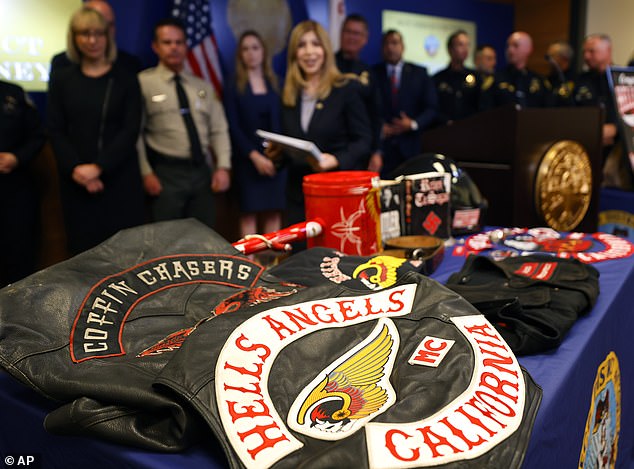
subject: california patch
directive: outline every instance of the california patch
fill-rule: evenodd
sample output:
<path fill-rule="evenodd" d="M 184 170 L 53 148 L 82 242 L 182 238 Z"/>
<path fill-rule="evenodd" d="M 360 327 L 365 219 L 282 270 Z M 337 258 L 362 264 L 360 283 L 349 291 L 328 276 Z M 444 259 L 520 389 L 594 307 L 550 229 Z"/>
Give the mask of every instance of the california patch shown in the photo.
<path fill-rule="evenodd" d="M 290 428 L 313 438 L 332 440 L 342 439 L 362 428 L 364 424 L 383 412 L 396 401 L 396 396 L 389 380 L 399 344 L 398 332 L 392 321 L 381 319 L 368 338 L 345 354 L 337 361 L 317 375 L 313 381 L 303 390 L 291 406 L 288 416 L 288 424 Z"/>
<path fill-rule="evenodd" d="M 583 444 L 580 456 L 579 467 L 588 469 L 601 468 L 614 468 L 617 457 L 618 441 L 620 429 L 621 400 L 620 377 L 620 370 L 617 356 L 614 352 L 610 352 L 604 361 L 599 365 L 593 387 L 590 408 L 584 434 Z"/>

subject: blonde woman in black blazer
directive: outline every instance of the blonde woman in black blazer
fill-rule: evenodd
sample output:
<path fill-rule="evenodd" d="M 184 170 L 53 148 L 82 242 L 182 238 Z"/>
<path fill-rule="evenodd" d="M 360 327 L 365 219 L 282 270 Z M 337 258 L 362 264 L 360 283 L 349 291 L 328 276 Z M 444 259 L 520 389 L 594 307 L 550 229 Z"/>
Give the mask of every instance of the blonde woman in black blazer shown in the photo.
<path fill-rule="evenodd" d="M 370 121 L 360 95 L 360 84 L 354 74 L 342 74 L 336 67 L 334 54 L 327 33 L 319 23 L 308 19 L 296 25 L 291 34 L 288 47 L 288 61 L 286 77 L 282 93 L 281 129 L 283 134 L 312 141 L 320 148 L 324 157 L 321 163 L 284 154 L 284 160 L 289 168 L 287 191 L 287 224 L 293 224 L 304 220 L 304 199 L 302 189 L 302 179 L 306 174 L 325 171 L 367 169 L 372 140 Z"/>

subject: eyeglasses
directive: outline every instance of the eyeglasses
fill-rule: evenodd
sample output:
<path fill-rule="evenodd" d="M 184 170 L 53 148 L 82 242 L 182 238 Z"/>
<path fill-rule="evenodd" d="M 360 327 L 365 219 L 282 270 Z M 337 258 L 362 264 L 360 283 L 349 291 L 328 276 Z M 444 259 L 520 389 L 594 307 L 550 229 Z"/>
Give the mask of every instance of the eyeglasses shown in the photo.
<path fill-rule="evenodd" d="M 83 39 L 88 39 L 92 37 L 92 38 L 99 39 L 103 38 L 107 35 L 105 30 L 78 30 L 80 31 L 75 31 L 75 35 L 82 38 Z"/>

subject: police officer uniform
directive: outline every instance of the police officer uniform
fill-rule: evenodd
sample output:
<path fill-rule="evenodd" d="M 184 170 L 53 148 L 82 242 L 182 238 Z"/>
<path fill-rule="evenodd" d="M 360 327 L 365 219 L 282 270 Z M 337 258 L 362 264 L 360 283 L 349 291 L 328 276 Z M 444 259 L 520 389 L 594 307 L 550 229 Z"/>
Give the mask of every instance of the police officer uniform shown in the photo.
<path fill-rule="evenodd" d="M 361 86 L 358 88 L 362 99 L 366 107 L 372 129 L 372 153 L 380 151 L 380 137 L 381 129 L 380 106 L 380 96 L 376 84 L 372 79 L 370 68 L 367 64 L 359 60 L 345 58 L 341 50 L 335 54 L 337 68 L 343 73 L 350 73 L 355 74 L 358 78 Z"/>
<path fill-rule="evenodd" d="M 433 80 L 436 87 L 438 98 L 438 119 L 439 123 L 444 124 L 450 121 L 464 118 L 476 113 L 479 109 L 480 93 L 481 81 L 475 70 L 465 68 L 458 70 L 448 67 L 433 76 Z"/>
<path fill-rule="evenodd" d="M 28 167 L 44 145 L 45 137 L 38 113 L 20 86 L 0 80 L 0 152 L 13 153 L 17 159 L 17 166 L 8 173 L 0 173 L 0 218 L 3 227 L 0 231 L 0 244 L 2 251 L 0 258 L 0 287 L 7 283 L 18 280 L 32 273 L 36 266 L 38 211 L 38 200 L 37 191 Z"/>
<path fill-rule="evenodd" d="M 603 163 L 603 185 L 617 187 L 630 191 L 634 185 L 634 173 L 629 162 L 627 148 L 619 124 L 620 120 L 610 88 L 608 80 L 607 72 L 599 72 L 591 69 L 579 75 L 574 92 L 574 103 L 579 106 L 597 106 L 604 110 L 604 124 L 612 124 L 616 126 L 617 132 L 613 144 L 603 145 L 602 149 Z"/>
<path fill-rule="evenodd" d="M 210 226 L 214 225 L 215 220 L 213 195 L 211 191 L 211 169 L 231 169 L 231 149 L 227 123 L 222 104 L 210 84 L 185 71 L 179 74 L 188 99 L 191 113 L 203 152 L 207 156 L 209 148 L 213 149 L 214 163 L 208 156 L 206 164 L 198 164 L 192 158 L 190 141 L 175 87 L 175 74 L 161 63 L 156 67 L 145 70 L 138 74 L 144 103 L 145 118 L 142 132 L 145 145 L 140 145 L 139 151 L 142 177 L 154 172 L 162 183 L 163 191 L 152 201 L 152 215 L 156 221 L 193 216 Z"/>
<path fill-rule="evenodd" d="M 495 82 L 489 89 L 490 94 L 487 98 L 487 107 L 495 107 L 510 103 L 513 103 L 523 108 L 532 107 L 544 107 L 549 105 L 551 92 L 550 84 L 539 75 L 527 69 L 518 70 L 515 66 L 510 65 L 495 74 Z"/>
<path fill-rule="evenodd" d="M 553 105 L 561 107 L 566 106 L 574 106 L 574 93 L 576 77 L 573 69 L 571 68 L 560 73 L 554 72 L 549 75 L 547 79 L 551 87 L 553 95 Z"/>
<path fill-rule="evenodd" d="M 617 114 L 610 90 L 606 71 L 602 73 L 593 70 L 589 70 L 580 74 L 577 78 L 573 95 L 575 104 L 581 106 L 598 106 L 605 110 L 605 123 L 617 124 Z"/>

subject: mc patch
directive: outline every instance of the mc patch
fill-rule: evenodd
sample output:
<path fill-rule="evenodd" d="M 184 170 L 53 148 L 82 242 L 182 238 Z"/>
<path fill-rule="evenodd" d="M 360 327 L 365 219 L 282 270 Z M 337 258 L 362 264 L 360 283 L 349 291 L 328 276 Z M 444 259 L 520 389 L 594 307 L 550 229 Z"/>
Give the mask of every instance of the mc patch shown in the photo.
<path fill-rule="evenodd" d="M 447 354 L 455 342 L 454 340 L 451 340 L 428 336 L 426 336 L 420 343 L 419 345 L 408 361 L 409 364 L 414 365 L 421 365 L 433 367 L 438 367 L 442 360 Z"/>

